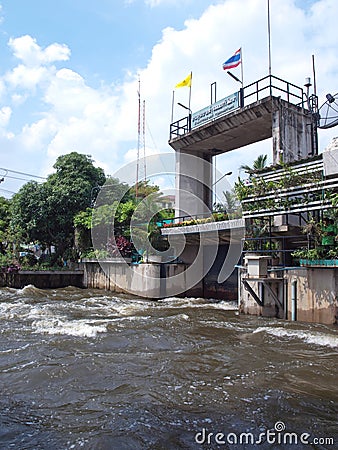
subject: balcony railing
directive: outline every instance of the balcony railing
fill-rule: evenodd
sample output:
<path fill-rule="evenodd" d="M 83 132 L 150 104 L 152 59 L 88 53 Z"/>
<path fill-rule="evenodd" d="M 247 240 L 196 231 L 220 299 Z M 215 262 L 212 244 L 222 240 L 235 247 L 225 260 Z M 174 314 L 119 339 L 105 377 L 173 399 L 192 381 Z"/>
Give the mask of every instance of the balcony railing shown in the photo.
<path fill-rule="evenodd" d="M 314 105 L 318 104 L 318 102 L 314 102 L 314 96 L 310 96 L 312 100 L 308 99 L 304 89 L 282 79 L 272 75 L 268 75 L 240 89 L 239 94 L 240 104 L 240 108 L 247 106 L 269 96 L 277 96 L 288 102 L 304 108 L 311 108 L 311 110 L 314 114 L 318 112 L 316 106 L 315 106 L 316 110 L 313 110 Z M 170 140 L 181 137 L 183 136 L 191 131 L 191 113 L 189 115 L 170 124 Z M 211 122 L 217 119 L 212 119 Z"/>

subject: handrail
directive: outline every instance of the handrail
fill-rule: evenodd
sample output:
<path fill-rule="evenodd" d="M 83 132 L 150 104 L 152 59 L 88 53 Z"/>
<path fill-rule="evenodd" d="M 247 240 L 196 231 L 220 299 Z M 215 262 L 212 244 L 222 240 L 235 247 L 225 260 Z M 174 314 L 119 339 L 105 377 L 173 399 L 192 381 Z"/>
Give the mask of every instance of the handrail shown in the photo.
<path fill-rule="evenodd" d="M 241 107 L 247 106 L 263 98 L 262 93 L 268 90 L 268 95 L 271 96 L 276 92 L 281 93 L 286 97 L 286 101 L 300 107 L 304 108 L 307 103 L 307 98 L 303 88 L 273 75 L 268 75 L 240 89 Z M 184 135 L 191 131 L 191 113 L 190 115 L 180 119 L 177 121 L 170 124 L 170 140 Z M 253 95 L 255 97 L 253 101 L 245 106 L 245 99 L 250 99 Z"/>
<path fill-rule="evenodd" d="M 167 224 L 173 224 L 179 222 L 190 221 L 197 220 L 205 218 L 212 218 L 214 214 L 222 214 L 226 215 L 227 214 L 226 210 L 221 211 L 217 210 L 213 211 L 211 211 L 207 213 L 191 215 L 188 215 L 176 216 L 172 218 L 162 219 L 158 221 L 157 222 L 158 226 L 163 226 Z"/>
<path fill-rule="evenodd" d="M 291 98 L 295 98 L 298 99 L 298 105 L 301 104 L 303 108 L 305 101 L 305 94 L 303 88 L 286 81 L 278 77 L 272 75 L 268 75 L 248 85 L 243 88 L 244 94 L 244 99 L 248 98 L 256 94 L 256 101 L 260 99 L 259 93 L 268 89 L 271 97 L 273 94 L 273 89 L 275 89 L 279 92 L 286 94 L 286 98 L 288 102 L 291 102 Z M 283 88 L 277 85 L 273 84 L 273 80 L 284 84 L 287 88 Z M 247 91 L 253 86 L 256 88 L 253 92 L 246 94 Z M 259 86 L 266 80 L 270 82 L 264 86 Z M 295 88 L 295 90 L 299 91 L 298 94 L 291 91 L 291 88 Z"/>
<path fill-rule="evenodd" d="M 181 136 L 189 132 L 191 128 L 190 123 L 190 116 L 187 116 L 173 123 L 171 123 L 170 128 L 170 139 Z"/>

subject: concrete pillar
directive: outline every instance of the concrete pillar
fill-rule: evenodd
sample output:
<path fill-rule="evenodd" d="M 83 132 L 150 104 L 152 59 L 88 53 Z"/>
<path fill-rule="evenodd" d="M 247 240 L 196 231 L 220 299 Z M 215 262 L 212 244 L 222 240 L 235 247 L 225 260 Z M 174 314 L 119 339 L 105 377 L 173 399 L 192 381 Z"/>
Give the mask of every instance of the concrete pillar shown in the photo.
<path fill-rule="evenodd" d="M 318 153 L 317 144 L 317 131 L 313 121 L 312 115 L 306 110 L 297 106 L 286 102 L 282 102 L 277 100 L 274 104 L 272 115 L 273 160 L 273 165 L 282 162 L 286 163 L 311 157 Z"/>
<path fill-rule="evenodd" d="M 178 149 L 176 152 L 176 209 L 175 213 L 176 217 L 183 216 L 208 215 L 212 209 L 212 159 L 211 152 L 196 153 L 193 155 Z"/>

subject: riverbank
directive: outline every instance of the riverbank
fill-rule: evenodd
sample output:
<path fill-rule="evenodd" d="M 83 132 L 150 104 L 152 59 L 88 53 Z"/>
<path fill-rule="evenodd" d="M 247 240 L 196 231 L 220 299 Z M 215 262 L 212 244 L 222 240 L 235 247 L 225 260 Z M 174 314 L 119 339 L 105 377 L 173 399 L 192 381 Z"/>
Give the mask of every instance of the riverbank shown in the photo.
<path fill-rule="evenodd" d="M 0 274 L 0 287 L 7 287 L 21 289 L 29 285 L 42 289 L 51 289 L 64 288 L 70 286 L 89 289 L 98 289 L 116 293 L 129 294 L 151 299 L 158 299 L 176 296 L 183 296 L 199 298 L 225 299 L 238 302 L 238 310 L 242 314 L 270 317 L 310 323 L 337 324 L 338 311 L 337 304 L 338 269 L 334 267 L 310 268 L 291 268 L 277 269 L 265 275 L 251 274 L 241 267 L 238 279 L 227 280 L 223 289 L 221 298 L 211 294 L 205 288 L 206 281 L 203 277 L 196 285 L 190 286 L 186 275 L 188 266 L 184 264 L 163 264 L 159 263 L 129 264 L 119 261 L 92 261 L 81 262 L 75 270 L 46 270 L 42 271 L 22 270 L 15 272 Z"/>

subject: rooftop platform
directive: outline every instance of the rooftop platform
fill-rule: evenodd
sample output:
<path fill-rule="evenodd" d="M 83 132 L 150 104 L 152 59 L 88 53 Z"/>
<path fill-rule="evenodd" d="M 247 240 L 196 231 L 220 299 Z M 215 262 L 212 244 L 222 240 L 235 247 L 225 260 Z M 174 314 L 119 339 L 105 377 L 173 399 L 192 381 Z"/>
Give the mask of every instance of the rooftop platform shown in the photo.
<path fill-rule="evenodd" d="M 208 148 L 213 156 L 236 149 L 252 143 L 267 139 L 272 136 L 272 114 L 275 103 L 281 101 L 277 98 L 270 96 L 250 105 L 232 112 L 209 123 L 203 125 L 183 135 L 170 140 L 169 144 L 176 150 L 183 149 L 187 151 L 191 150 L 195 152 L 199 150 L 204 151 Z"/>
<path fill-rule="evenodd" d="M 285 111 L 287 111 L 287 126 L 291 131 L 292 137 L 295 141 L 302 140 L 304 136 L 296 136 L 306 134 L 306 127 L 313 122 L 312 114 L 309 110 L 303 89 L 274 76 L 268 76 L 241 89 L 237 92 L 196 112 L 191 112 L 189 116 L 171 124 L 169 145 L 177 151 L 191 152 L 195 154 L 208 152 L 209 155 L 213 156 L 234 150 L 256 142 L 277 136 L 276 141 L 281 141 L 285 138 L 278 139 L 278 135 L 285 126 L 281 121 Z M 288 137 L 290 132 L 286 131 Z"/>

